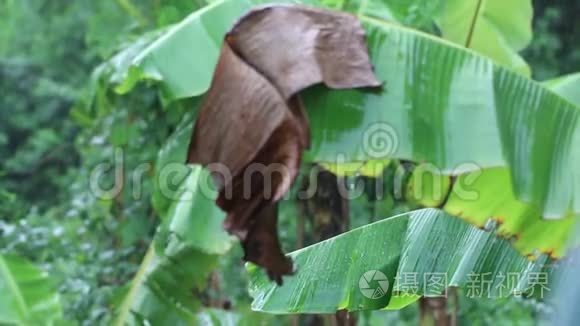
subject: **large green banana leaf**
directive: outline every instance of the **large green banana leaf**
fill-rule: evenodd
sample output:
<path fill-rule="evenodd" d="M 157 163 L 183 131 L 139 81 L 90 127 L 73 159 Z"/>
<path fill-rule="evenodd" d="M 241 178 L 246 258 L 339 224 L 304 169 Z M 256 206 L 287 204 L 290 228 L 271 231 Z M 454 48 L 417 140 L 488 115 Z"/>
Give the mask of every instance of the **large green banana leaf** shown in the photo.
<path fill-rule="evenodd" d="M 500 167 L 509 168 L 516 194 L 521 200 L 538 204 L 544 216 L 557 218 L 565 216 L 570 211 L 578 212 L 580 208 L 580 175 L 574 173 L 574 162 L 580 155 L 580 131 L 578 117 L 580 111 L 576 107 L 534 82 L 510 72 L 477 55 L 428 36 L 396 26 L 373 21 L 367 25 L 368 41 L 377 73 L 386 83 L 384 91 L 378 94 L 355 91 L 322 91 L 321 87 L 311 90 L 304 95 L 312 127 L 313 143 L 308 159 L 318 161 L 334 161 L 340 152 L 349 161 L 361 161 L 380 158 L 384 155 L 420 162 L 429 162 L 440 168 L 443 174 L 459 174 L 483 168 Z"/>
<path fill-rule="evenodd" d="M 351 311 L 388 308 L 396 309 L 415 301 L 421 296 L 445 295 L 446 286 L 463 287 L 472 297 L 495 298 L 524 293 L 540 297 L 548 294 L 550 273 L 544 265 L 546 256 L 533 262 L 518 254 L 506 240 L 498 239 L 493 233 L 484 231 L 435 209 L 425 209 L 404 214 L 370 224 L 289 254 L 293 259 L 297 268 L 296 274 L 285 279 L 284 286 L 278 286 L 268 280 L 264 273 L 253 265 L 249 265 L 250 281 L 250 293 L 254 299 L 252 306 L 255 310 L 273 313 L 329 313 L 344 309 Z"/>
<path fill-rule="evenodd" d="M 532 26 L 533 10 L 531 0 L 475 0 L 471 1 L 459 0 L 447 0 L 437 20 L 442 32 L 443 37 L 453 42 L 471 48 L 520 73 L 530 77 L 530 68 L 518 53 L 528 45 L 532 38 Z"/>
<path fill-rule="evenodd" d="M 56 287 L 47 274 L 21 257 L 9 255 L 0 255 L 0 324 L 5 325 L 51 325 L 62 317 L 62 313 L 59 295 L 56 290 Z"/>

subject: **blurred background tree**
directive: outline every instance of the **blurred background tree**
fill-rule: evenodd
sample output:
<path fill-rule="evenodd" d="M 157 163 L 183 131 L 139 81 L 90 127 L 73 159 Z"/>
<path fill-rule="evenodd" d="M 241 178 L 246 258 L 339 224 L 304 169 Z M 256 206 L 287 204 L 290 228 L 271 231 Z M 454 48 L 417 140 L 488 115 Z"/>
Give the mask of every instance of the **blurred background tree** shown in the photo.
<path fill-rule="evenodd" d="M 0 167 L 0 252 L 14 254 L 27 258 L 50 273 L 57 280 L 63 303 L 65 319 L 90 324 L 109 321 L 112 315 L 111 304 L 116 294 L 135 273 L 156 224 L 147 195 L 149 185 L 144 185 L 143 194 L 137 201 L 121 195 L 113 201 L 99 201 L 88 193 L 88 173 L 99 163 L 112 161 L 114 146 L 123 147 L 127 167 L 134 167 L 141 163 L 153 161 L 161 144 L 171 132 L 162 122 L 181 118 L 182 112 L 174 109 L 175 115 L 162 113 L 154 91 L 144 88 L 139 97 L 126 98 L 100 106 L 98 111 L 77 109 L 92 106 L 83 101 L 95 88 L 98 78 L 92 76 L 93 70 L 103 61 L 145 32 L 175 23 L 200 6 L 201 2 L 180 0 L 166 1 L 101 1 L 83 0 L 68 2 L 44 0 L 1 0 L 0 5 Z M 139 108 L 138 112 L 128 110 L 129 106 Z"/>
<path fill-rule="evenodd" d="M 534 21 L 534 38 L 531 44 L 524 53 L 525 58 L 533 68 L 533 75 L 536 80 L 546 80 L 561 75 L 577 72 L 580 65 L 580 47 L 578 41 L 578 36 L 580 32 L 580 22 L 576 18 L 580 10 L 580 2 L 571 0 L 559 0 L 555 1 L 541 0 L 533 0 L 535 14 Z"/>
<path fill-rule="evenodd" d="M 124 294 L 124 286 L 133 276 L 158 223 L 149 200 L 152 189 L 151 182 L 146 180 L 140 198 L 123 194 L 112 200 L 97 200 L 88 193 L 88 175 L 96 164 L 113 161 L 115 148 L 124 148 L 124 164 L 129 169 L 154 160 L 161 146 L 187 111 L 188 103 L 175 103 L 171 111 L 164 109 L 154 89 L 145 86 L 135 95 L 120 96 L 98 93 L 111 91 L 99 89 L 100 77 L 108 67 L 98 65 L 144 34 L 175 23 L 206 3 L 202 0 L 106 0 L 100 1 L 0 0 L 0 158 L 0 253 L 16 254 L 32 261 L 56 279 L 64 307 L 64 319 L 88 325 L 109 322 L 114 314 L 112 307 Z M 535 0 L 534 40 L 523 55 L 533 68 L 534 78 L 541 80 L 580 70 L 580 22 L 576 17 L 580 10 L 580 3 L 575 0 Z M 533 323 L 538 308 L 512 300 L 507 303 L 461 299 L 459 316 L 472 321 L 479 318 L 517 319 L 523 323 Z M 244 301 L 245 284 L 231 268 L 222 268 L 222 274 L 211 276 L 218 280 L 207 294 L 207 301 Z M 312 240 L 294 232 L 301 207 L 286 207 L 280 216 L 286 250 L 307 244 Z M 386 216 L 401 209 L 394 202 L 388 207 L 369 207 L 373 199 L 370 193 L 369 198 L 351 204 L 352 216 L 367 216 L 377 213 Z M 377 314 L 367 318 L 380 324 L 386 321 L 416 324 L 416 305 L 399 312 Z M 240 252 L 234 252 L 222 265 L 239 264 Z M 366 224 L 366 220 L 352 220 L 351 227 Z M 230 297 L 224 298 L 219 288 L 227 288 Z M 102 102 L 97 105 L 87 102 L 87 98 Z M 111 185 L 114 176 L 107 174 Z M 487 312 L 474 314 L 474 309 Z"/>

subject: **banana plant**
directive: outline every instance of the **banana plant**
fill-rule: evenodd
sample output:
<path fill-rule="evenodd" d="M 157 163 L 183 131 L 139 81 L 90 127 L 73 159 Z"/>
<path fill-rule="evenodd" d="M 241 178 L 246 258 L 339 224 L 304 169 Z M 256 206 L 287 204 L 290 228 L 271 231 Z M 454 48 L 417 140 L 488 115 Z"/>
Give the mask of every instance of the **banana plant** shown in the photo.
<path fill-rule="evenodd" d="M 388 292 L 379 303 L 370 304 L 352 287 L 364 267 L 373 267 L 392 279 L 403 270 L 426 272 L 444 271 L 454 276 L 451 285 L 465 286 L 466 275 L 477 265 L 482 272 L 538 272 L 547 257 L 558 258 L 564 255 L 571 229 L 580 211 L 580 175 L 574 172 L 574 164 L 580 157 L 579 102 L 569 83 L 578 76 L 541 84 L 525 77 L 527 69 L 516 53 L 529 41 L 528 25 L 531 13 L 525 1 L 523 14 L 515 22 L 518 32 L 513 37 L 507 32 L 513 28 L 491 18 L 501 13 L 504 7 L 493 1 L 479 1 L 472 15 L 460 15 L 483 21 L 472 25 L 461 22 L 461 33 L 456 35 L 448 27 L 458 19 L 453 10 L 470 11 L 459 4 L 442 9 L 435 21 L 440 26 L 444 39 L 371 14 L 374 1 L 360 1 L 351 11 L 357 14 L 366 29 L 368 46 L 377 76 L 385 83 L 382 91 L 373 93 L 357 90 L 334 91 L 314 86 L 303 94 L 312 131 L 312 146 L 303 159 L 307 161 L 340 166 L 401 159 L 427 166 L 443 179 L 443 195 L 438 198 L 409 197 L 421 204 L 439 209 L 415 212 L 389 219 L 292 254 L 299 264 L 298 274 L 290 280 L 291 286 L 282 289 L 267 283 L 251 268 L 254 308 L 272 312 L 329 312 L 338 309 L 376 309 L 400 307 L 427 293 L 417 292 L 409 299 L 401 301 Z M 155 40 L 124 56 L 111 81 L 119 94 L 130 92 L 138 82 L 148 82 L 159 86 L 161 98 L 169 102 L 203 95 L 208 89 L 224 35 L 236 19 L 256 4 L 269 1 L 223 0 L 213 2 L 160 34 Z M 173 275 L 179 265 L 155 264 L 156 259 L 176 262 L 168 252 L 170 238 L 177 247 L 213 256 L 223 254 L 232 241 L 217 227 L 224 215 L 210 202 L 204 202 L 203 209 L 194 209 L 199 203 L 195 196 L 192 204 L 171 203 L 160 197 L 153 201 L 164 222 L 125 302 L 122 316 L 132 315 L 147 319 L 146 302 L 150 296 L 168 295 L 173 303 L 188 296 L 175 298 L 169 293 L 179 285 L 151 282 L 156 271 Z M 351 258 L 361 254 L 361 247 L 355 247 L 359 237 L 367 242 L 375 241 L 385 246 L 372 249 L 389 255 L 371 258 L 354 272 L 343 267 L 339 273 L 319 271 L 310 257 L 325 257 L 338 263 L 340 250 L 353 245 Z M 169 150 L 177 161 L 185 156 L 190 125 L 184 124 L 172 139 L 171 149 L 159 154 L 161 163 Z M 502 48 L 492 53 L 479 54 L 481 42 L 494 39 Z M 199 234 L 200 229 L 217 235 L 223 246 L 209 249 L 206 235 Z M 183 184 L 195 187 L 203 172 L 196 166 Z M 458 229 L 457 238 L 449 234 L 448 242 L 439 239 L 436 232 L 448 229 Z M 334 281 L 321 283 L 320 293 L 305 281 L 307 277 Z M 426 256 L 409 265 L 403 259 L 409 251 Z M 496 223 L 498 236 L 478 229 L 488 224 L 490 219 Z M 426 250 L 431 237 L 441 241 L 441 251 Z M 476 248 L 457 247 L 468 238 Z M 519 284 L 509 291 L 521 291 L 527 284 Z M 316 307 L 312 298 L 325 301 Z M 306 1 L 313 6 L 325 2 Z M 457 255 L 468 255 L 462 261 Z M 420 228 L 422 237 L 415 237 Z M 184 255 L 182 260 L 195 259 Z"/>

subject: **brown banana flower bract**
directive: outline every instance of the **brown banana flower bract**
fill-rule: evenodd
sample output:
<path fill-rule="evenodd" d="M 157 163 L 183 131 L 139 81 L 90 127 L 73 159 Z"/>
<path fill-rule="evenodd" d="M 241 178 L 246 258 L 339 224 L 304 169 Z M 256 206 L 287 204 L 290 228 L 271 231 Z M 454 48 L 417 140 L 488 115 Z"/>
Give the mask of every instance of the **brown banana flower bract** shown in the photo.
<path fill-rule="evenodd" d="M 242 16 L 226 36 L 210 87 L 205 97 L 195 124 L 187 159 L 188 163 L 202 164 L 211 171 L 219 193 L 215 203 L 227 213 L 224 228 L 240 239 L 245 252 L 244 259 L 265 268 L 270 278 L 281 284 L 282 275 L 292 274 L 292 261 L 283 254 L 278 240 L 276 203 L 288 190 L 298 174 L 302 152 L 310 146 L 310 134 L 308 120 L 298 92 L 312 85 L 323 82 L 329 88 L 340 89 L 381 86 L 375 77 L 366 46 L 364 30 L 356 17 L 345 13 L 300 6 L 276 5 L 255 9 Z"/>

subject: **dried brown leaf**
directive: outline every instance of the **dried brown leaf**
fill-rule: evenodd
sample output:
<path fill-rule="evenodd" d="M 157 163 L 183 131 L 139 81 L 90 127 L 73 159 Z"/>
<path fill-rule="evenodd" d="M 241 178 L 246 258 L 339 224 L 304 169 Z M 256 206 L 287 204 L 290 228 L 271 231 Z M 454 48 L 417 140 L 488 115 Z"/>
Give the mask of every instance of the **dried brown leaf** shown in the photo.
<path fill-rule="evenodd" d="M 292 273 L 291 260 L 283 255 L 278 239 L 276 204 L 288 190 L 298 174 L 302 152 L 310 146 L 310 132 L 306 112 L 298 94 L 304 88 L 321 82 L 332 88 L 349 88 L 379 86 L 380 82 L 375 78 L 366 48 L 364 31 L 356 18 L 348 14 L 300 6 L 285 6 L 277 5 L 252 10 L 238 21 L 226 37 L 210 88 L 201 107 L 190 144 L 187 162 L 205 165 L 213 172 L 219 193 L 216 203 L 228 214 L 224 223 L 225 229 L 240 239 L 245 252 L 244 259 L 265 268 L 270 278 L 281 284 L 282 276 Z"/>
<path fill-rule="evenodd" d="M 381 84 L 375 77 L 366 47 L 365 34 L 360 22 L 355 16 L 345 13 L 301 6 L 286 6 L 274 5 L 253 10 L 240 19 L 227 36 L 236 52 L 249 64 L 262 74 L 276 86 L 286 99 L 307 87 L 322 82 L 329 87 L 338 89 L 377 86 Z"/>
<path fill-rule="evenodd" d="M 228 44 L 224 42 L 210 88 L 204 99 L 200 112 L 195 124 L 187 159 L 187 163 L 206 165 L 214 163 L 219 163 L 224 165 L 232 176 L 239 174 L 242 170 L 258 152 L 270 137 L 272 132 L 281 124 L 288 111 L 287 104 L 270 82 L 239 58 L 231 49 Z M 218 179 L 218 187 L 223 187 L 227 181 Z M 217 176 L 222 175 L 223 170 L 218 170 Z"/>

